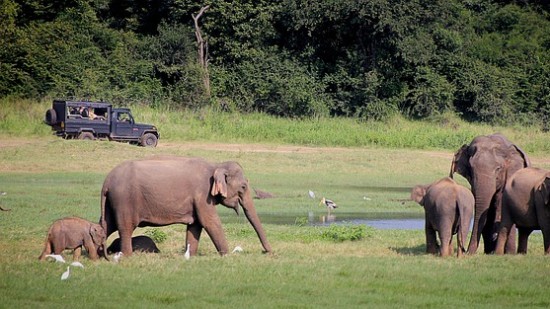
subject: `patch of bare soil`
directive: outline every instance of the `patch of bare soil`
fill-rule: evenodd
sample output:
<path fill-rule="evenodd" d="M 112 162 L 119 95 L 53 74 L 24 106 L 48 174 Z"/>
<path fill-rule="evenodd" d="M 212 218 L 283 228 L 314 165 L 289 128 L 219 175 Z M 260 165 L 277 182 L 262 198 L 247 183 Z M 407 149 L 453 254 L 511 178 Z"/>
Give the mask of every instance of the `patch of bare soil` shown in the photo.
<path fill-rule="evenodd" d="M 349 148 L 327 147 L 311 147 L 303 146 L 281 145 L 248 144 L 233 143 L 229 144 L 212 142 L 191 142 L 177 143 L 171 142 L 169 143 L 159 143 L 157 147 L 167 149 L 179 149 L 183 148 L 188 149 L 194 149 L 213 150 L 237 152 L 275 153 L 315 153 L 331 151 L 336 151 L 340 152 L 345 151 L 353 151 L 354 149 Z"/>

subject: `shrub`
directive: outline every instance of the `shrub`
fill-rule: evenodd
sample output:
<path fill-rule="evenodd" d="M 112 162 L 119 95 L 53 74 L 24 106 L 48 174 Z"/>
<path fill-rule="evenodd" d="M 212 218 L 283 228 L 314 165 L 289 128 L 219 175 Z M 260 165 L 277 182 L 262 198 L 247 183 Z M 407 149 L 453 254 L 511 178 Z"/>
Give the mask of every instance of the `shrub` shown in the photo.
<path fill-rule="evenodd" d="M 147 229 L 144 234 L 152 239 L 157 243 L 161 243 L 165 241 L 167 239 L 167 235 L 164 231 L 157 229 Z"/>
<path fill-rule="evenodd" d="M 352 241 L 364 239 L 368 235 L 367 231 L 367 227 L 364 225 L 341 225 L 333 224 L 321 231 L 321 236 L 323 239 L 330 240 L 337 242 L 342 242 L 348 240 Z"/>

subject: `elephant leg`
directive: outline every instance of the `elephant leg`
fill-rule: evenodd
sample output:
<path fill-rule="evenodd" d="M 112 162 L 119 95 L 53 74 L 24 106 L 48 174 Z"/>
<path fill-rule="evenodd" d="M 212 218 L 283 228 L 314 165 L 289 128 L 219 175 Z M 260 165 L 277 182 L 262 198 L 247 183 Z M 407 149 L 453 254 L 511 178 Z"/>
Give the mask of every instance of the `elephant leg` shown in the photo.
<path fill-rule="evenodd" d="M 121 243 L 121 251 L 123 255 L 128 257 L 132 255 L 132 245 L 131 241 L 133 230 L 133 229 L 124 228 L 122 229 L 119 228 L 119 232 Z"/>
<path fill-rule="evenodd" d="M 426 223 L 425 227 L 426 241 L 426 253 L 431 254 L 437 254 L 438 250 L 437 240 L 436 236 L 436 232 L 431 225 L 427 222 Z"/>
<path fill-rule="evenodd" d="M 500 255 L 504 254 L 505 252 L 505 246 L 510 233 L 511 229 L 512 226 L 508 224 L 502 224 L 499 231 L 497 238 L 497 242 L 495 250 L 495 254 Z"/>
<path fill-rule="evenodd" d="M 79 246 L 75 248 L 73 252 L 73 259 L 74 261 L 78 261 L 81 255 L 82 251 L 82 247 L 80 246 Z M 88 253 L 89 254 L 90 254 L 89 250 Z"/>
<path fill-rule="evenodd" d="M 525 254 L 527 253 L 528 245 L 528 238 L 532 232 L 533 231 L 532 229 L 524 228 L 518 228 L 518 244 L 517 253 L 520 254 Z"/>
<path fill-rule="evenodd" d="M 223 256 L 228 253 L 228 246 L 226 238 L 222 227 L 220 218 L 216 215 L 211 217 L 205 225 L 203 222 L 203 227 L 210 237 L 214 244 L 219 254 Z"/>
<path fill-rule="evenodd" d="M 187 227 L 186 238 L 186 251 L 188 245 L 190 248 L 190 256 L 195 256 L 198 250 L 198 245 L 203 228 L 201 224 L 197 222 L 196 223 L 190 224 Z"/>
<path fill-rule="evenodd" d="M 89 243 L 85 244 L 85 249 L 87 250 L 89 258 L 92 260 L 97 260 L 99 257 L 97 251 L 97 249 L 91 240 L 90 239 Z"/>
<path fill-rule="evenodd" d="M 513 224 L 509 232 L 508 237 L 506 242 L 505 253 L 513 254 L 516 253 L 516 226 L 514 225 Z"/>
<path fill-rule="evenodd" d="M 450 230 L 444 230 L 443 232 L 439 232 L 441 244 L 440 253 L 441 256 L 444 257 L 452 255 L 453 250 L 452 245 L 452 234 Z"/>
<path fill-rule="evenodd" d="M 45 244 L 45 245 L 44 249 L 39 257 L 39 260 L 44 260 L 46 255 L 51 253 L 52 251 L 52 245 L 50 241 L 48 239 Z"/>
<path fill-rule="evenodd" d="M 545 254 L 548 255 L 550 254 L 550 230 L 543 228 L 542 230 Z"/>

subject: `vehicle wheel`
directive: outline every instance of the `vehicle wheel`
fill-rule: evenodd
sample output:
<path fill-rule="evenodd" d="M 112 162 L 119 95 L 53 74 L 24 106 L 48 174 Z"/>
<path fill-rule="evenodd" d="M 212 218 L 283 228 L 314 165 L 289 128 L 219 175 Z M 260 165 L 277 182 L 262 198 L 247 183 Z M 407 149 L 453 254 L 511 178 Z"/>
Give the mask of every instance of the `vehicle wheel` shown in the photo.
<path fill-rule="evenodd" d="M 78 138 L 81 140 L 93 140 L 95 139 L 94 135 L 90 132 L 81 132 Z"/>
<path fill-rule="evenodd" d="M 57 118 L 56 111 L 53 109 L 49 109 L 46 111 L 45 118 L 45 122 L 50 125 L 55 125 L 57 122 Z"/>
<path fill-rule="evenodd" d="M 147 133 L 143 135 L 140 140 L 140 144 L 145 147 L 156 147 L 158 140 L 157 136 L 151 133 Z"/>

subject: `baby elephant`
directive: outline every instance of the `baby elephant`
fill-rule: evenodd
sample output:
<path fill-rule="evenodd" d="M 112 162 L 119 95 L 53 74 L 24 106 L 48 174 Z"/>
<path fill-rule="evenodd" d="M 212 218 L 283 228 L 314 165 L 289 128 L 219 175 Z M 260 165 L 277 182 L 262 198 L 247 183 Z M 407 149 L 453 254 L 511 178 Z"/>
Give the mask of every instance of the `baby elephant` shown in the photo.
<path fill-rule="evenodd" d="M 474 197 L 470 190 L 458 184 L 452 178 L 446 177 L 428 185 L 418 185 L 413 188 L 411 194 L 411 199 L 423 206 L 425 211 L 425 228 L 427 248 L 426 253 L 436 254 L 438 247 L 436 236 L 436 231 L 438 232 L 441 244 L 440 251 L 441 256 L 447 256 L 452 255 L 453 250 L 452 245 L 452 236 L 458 233 L 457 256 L 462 256 L 465 251 L 465 245 L 475 204 Z"/>
<path fill-rule="evenodd" d="M 160 251 L 152 239 L 147 236 L 141 235 L 139 236 L 132 237 L 132 251 L 138 251 L 150 253 L 159 253 Z M 107 249 L 107 253 L 112 254 L 121 251 L 121 242 L 120 238 L 116 238 L 113 242 Z"/>
<path fill-rule="evenodd" d="M 90 259 L 96 260 L 101 256 L 106 258 L 105 249 L 106 234 L 104 230 L 100 225 L 78 217 L 67 217 L 58 220 L 53 223 L 49 229 L 46 239 L 44 249 L 38 260 L 44 260 L 49 253 L 60 254 L 66 249 L 74 249 L 73 258 L 76 262 L 81 254 L 83 246 L 88 253 Z"/>

